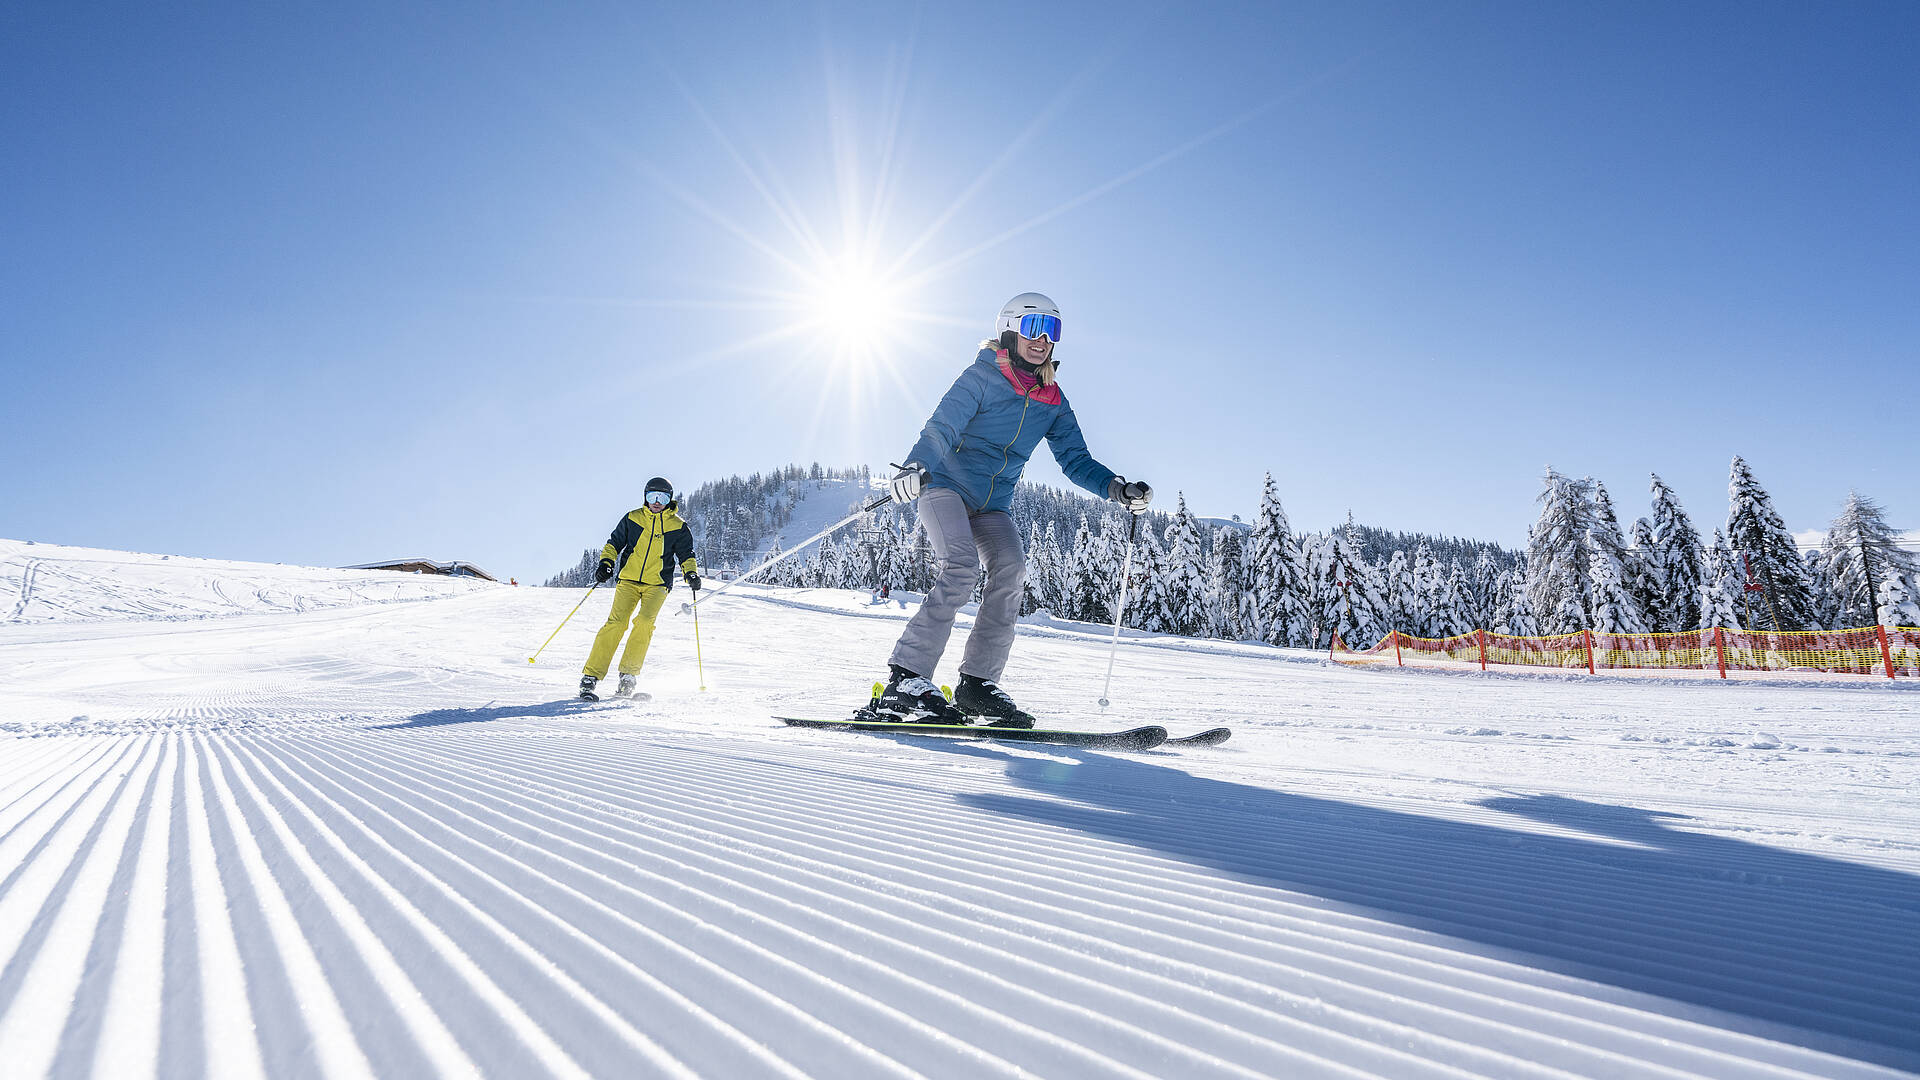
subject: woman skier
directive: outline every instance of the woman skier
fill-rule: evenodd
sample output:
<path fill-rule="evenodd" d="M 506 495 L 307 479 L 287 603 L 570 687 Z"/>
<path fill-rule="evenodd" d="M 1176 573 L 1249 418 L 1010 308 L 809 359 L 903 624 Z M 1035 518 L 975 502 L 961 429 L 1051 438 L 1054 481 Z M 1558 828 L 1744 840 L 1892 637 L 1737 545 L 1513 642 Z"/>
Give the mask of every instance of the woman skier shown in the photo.
<path fill-rule="evenodd" d="M 614 529 L 604 549 L 594 579 L 600 585 L 613 578 L 619 566 L 614 602 L 606 622 L 597 634 L 583 670 L 578 696 L 590 700 L 599 700 L 595 685 L 604 677 L 632 617 L 632 632 L 620 661 L 621 676 L 615 696 L 631 697 L 649 647 L 657 617 L 671 589 L 673 572 L 676 565 L 695 595 L 701 587 L 690 532 L 678 514 L 671 483 L 657 476 L 646 483 L 642 506 L 625 515 Z"/>
<path fill-rule="evenodd" d="M 998 726 L 1032 727 L 1034 722 L 998 685 L 1012 645 L 1026 571 L 1025 558 L 1009 510 L 1014 489 L 1033 450 L 1044 437 L 1068 479 L 1137 513 L 1147 508 L 1153 494 L 1147 483 L 1127 481 L 1090 456 L 1074 414 L 1054 378 L 1061 323 L 1059 309 L 1043 294 L 1023 293 L 1006 302 L 996 323 L 997 340 L 983 341 L 977 356 L 940 401 L 891 483 L 892 498 L 903 505 L 919 497 L 918 516 L 935 555 L 936 581 L 891 652 L 888 679 L 873 708 L 896 719 L 965 724 L 978 715 Z M 961 662 L 953 701 L 949 703 L 931 678 L 949 639 L 956 610 L 970 598 L 983 561 L 988 579 Z"/>

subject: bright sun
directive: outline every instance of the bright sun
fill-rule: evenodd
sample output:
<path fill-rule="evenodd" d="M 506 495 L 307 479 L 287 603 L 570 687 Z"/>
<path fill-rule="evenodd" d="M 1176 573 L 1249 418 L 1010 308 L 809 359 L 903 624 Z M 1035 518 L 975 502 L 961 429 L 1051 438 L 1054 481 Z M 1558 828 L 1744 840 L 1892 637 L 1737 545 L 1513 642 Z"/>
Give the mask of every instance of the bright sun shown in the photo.
<path fill-rule="evenodd" d="M 862 260 L 844 257 L 822 265 L 809 293 L 810 316 L 822 339 L 833 343 L 836 361 L 862 363 L 875 360 L 900 335 L 900 290 L 886 281 L 871 265 Z"/>

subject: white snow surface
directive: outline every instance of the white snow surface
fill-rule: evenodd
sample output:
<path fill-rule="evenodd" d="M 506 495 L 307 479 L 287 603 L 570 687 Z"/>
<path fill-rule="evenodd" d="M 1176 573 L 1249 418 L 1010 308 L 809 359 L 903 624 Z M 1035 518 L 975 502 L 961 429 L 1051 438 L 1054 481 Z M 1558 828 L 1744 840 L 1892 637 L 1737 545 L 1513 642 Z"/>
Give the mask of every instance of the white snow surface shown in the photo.
<path fill-rule="evenodd" d="M 1223 747 L 1126 753 L 787 729 L 772 714 L 835 717 L 862 698 L 910 609 L 862 594 L 741 587 L 700 608 L 703 692 L 691 617 L 663 614 L 636 705 L 571 700 L 579 664 L 611 598 L 596 592 L 539 660 L 526 660 L 583 593 L 376 575 L 6 544 L 0 589 L 0 1075 L 34 1076 L 1387 1077 L 1879 1077 L 1920 1070 L 1920 702 L 1906 684 L 1775 686 L 1344 669 L 1302 652 L 1131 635 L 1121 643 L 1109 715 L 1096 714 L 1108 643 L 1098 628 L 1038 619 L 1023 628 L 1004 684 L 1025 706 L 1074 728 L 1233 726 Z"/>
<path fill-rule="evenodd" d="M 175 620 L 246 614 L 296 612 L 353 605 L 428 600 L 466 592 L 486 584 L 481 579 L 367 569 L 316 568 L 124 552 L 0 539 L 0 625 L 105 620 Z"/>

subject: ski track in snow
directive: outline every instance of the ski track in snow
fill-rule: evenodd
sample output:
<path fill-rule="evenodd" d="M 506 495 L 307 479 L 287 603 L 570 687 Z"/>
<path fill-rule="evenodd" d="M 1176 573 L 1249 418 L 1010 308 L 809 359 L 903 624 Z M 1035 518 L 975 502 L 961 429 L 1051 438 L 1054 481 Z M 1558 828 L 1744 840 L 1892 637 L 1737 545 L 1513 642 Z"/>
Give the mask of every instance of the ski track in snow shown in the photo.
<path fill-rule="evenodd" d="M 701 613 L 708 694 L 697 691 L 691 620 L 663 619 L 643 681 L 655 699 L 636 705 L 568 700 L 578 661 L 606 608 L 581 610 L 534 668 L 524 658 L 580 596 L 565 590 L 464 589 L 432 603 L 301 609 L 297 567 L 284 583 L 222 581 L 213 590 L 277 614 L 139 624 L 51 619 L 0 627 L 0 851 L 0 1073 L 16 1076 L 1115 1077 L 1887 1077 L 1920 1071 L 1920 700 L 1894 687 L 1760 687 L 1473 679 L 1328 667 L 1300 654 L 1123 644 L 1112 717 L 1094 716 L 1107 642 L 1066 627 L 1024 633 L 1006 681 L 1033 708 L 1077 726 L 1235 726 L 1224 748 L 1130 754 L 784 730 L 769 713 L 832 715 L 861 695 L 905 613 L 836 594 L 731 594 Z M 58 566 L 78 609 L 106 610 L 77 565 Z"/>

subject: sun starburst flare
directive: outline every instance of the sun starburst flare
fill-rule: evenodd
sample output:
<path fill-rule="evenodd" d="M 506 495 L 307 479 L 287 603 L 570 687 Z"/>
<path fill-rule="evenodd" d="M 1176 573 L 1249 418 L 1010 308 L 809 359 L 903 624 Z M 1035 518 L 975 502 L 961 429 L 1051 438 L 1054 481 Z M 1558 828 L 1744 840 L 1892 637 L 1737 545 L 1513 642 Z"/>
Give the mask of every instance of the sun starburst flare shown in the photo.
<path fill-rule="evenodd" d="M 684 306 L 738 312 L 737 328 L 682 361 L 750 360 L 759 386 L 795 406 L 813 397 L 806 436 L 816 435 L 823 423 L 867 415 L 885 403 L 920 402 L 929 389 L 924 378 L 907 378 L 922 361 L 959 362 L 992 326 L 984 305 L 1000 299 L 968 296 L 964 316 L 940 299 L 938 281 L 1048 222 L 1074 210 L 1242 126 L 1286 101 L 1286 95 L 1264 102 L 1073 197 L 968 243 L 941 244 L 939 239 L 996 176 L 1014 165 L 1110 57 L 1095 58 L 1062 86 L 990 160 L 969 171 L 967 182 L 944 206 L 916 205 L 903 195 L 914 187 L 905 137 L 911 44 L 881 65 L 879 94 L 870 102 L 849 91 L 826 57 L 831 194 L 825 203 L 797 198 L 786 182 L 797 175 L 790 160 L 777 164 L 735 138 L 664 63 L 660 64 L 687 105 L 758 197 L 758 207 L 724 208 L 661 168 L 655 157 L 622 147 L 622 156 L 661 190 L 759 258 L 727 280 L 709 283 L 716 295 Z M 677 306 L 670 300 L 634 300 L 639 306 Z M 1034 283 L 1008 282 L 1009 291 Z"/>

